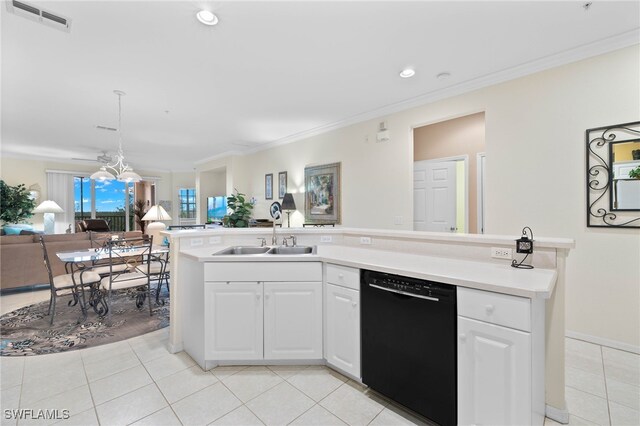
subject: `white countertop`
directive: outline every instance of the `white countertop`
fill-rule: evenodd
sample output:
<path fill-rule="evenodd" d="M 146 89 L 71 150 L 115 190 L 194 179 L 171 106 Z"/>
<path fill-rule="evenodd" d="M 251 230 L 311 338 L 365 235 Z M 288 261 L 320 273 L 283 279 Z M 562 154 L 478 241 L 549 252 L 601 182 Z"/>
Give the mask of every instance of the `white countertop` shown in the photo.
<path fill-rule="evenodd" d="M 552 269 L 542 269 L 538 268 L 529 270 L 512 268 L 509 263 L 500 264 L 423 255 L 419 255 L 335 245 L 321 245 L 317 247 L 317 255 L 257 255 L 235 256 L 213 256 L 214 253 L 227 247 L 223 245 L 203 248 L 182 250 L 180 254 L 201 262 L 252 262 L 295 261 L 320 261 L 363 269 L 367 269 L 472 288 L 531 298 L 550 298 L 557 279 L 557 272 Z"/>
<path fill-rule="evenodd" d="M 337 235 L 381 237 L 419 241 L 461 243 L 502 244 L 513 245 L 515 239 L 520 238 L 520 234 L 508 235 L 476 234 L 462 234 L 446 232 L 423 232 L 415 231 L 355 228 L 337 226 L 333 227 L 281 228 L 276 228 L 277 235 L 289 234 L 304 235 Z M 239 235 L 266 235 L 271 236 L 272 228 L 212 228 L 210 229 L 176 230 L 161 232 L 161 235 L 177 239 L 212 236 Z M 575 248 L 575 240 L 567 238 L 534 237 L 536 247 L 543 248 L 570 249 Z"/>

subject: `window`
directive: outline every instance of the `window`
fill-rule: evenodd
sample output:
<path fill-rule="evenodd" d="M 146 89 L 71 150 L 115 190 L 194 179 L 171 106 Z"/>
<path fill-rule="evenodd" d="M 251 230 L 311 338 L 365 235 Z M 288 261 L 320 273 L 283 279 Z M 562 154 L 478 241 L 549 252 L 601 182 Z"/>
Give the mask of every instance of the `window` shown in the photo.
<path fill-rule="evenodd" d="M 179 191 L 180 213 L 180 219 L 196 219 L 196 193 L 194 188 L 181 188 Z"/>
<path fill-rule="evenodd" d="M 131 205 L 134 198 L 133 195 L 134 188 L 132 185 L 114 180 L 110 181 L 93 181 L 86 177 L 75 176 L 74 179 L 74 200 L 75 220 L 78 221 L 92 217 L 107 220 L 112 231 L 123 231 L 133 229 L 133 209 Z"/>

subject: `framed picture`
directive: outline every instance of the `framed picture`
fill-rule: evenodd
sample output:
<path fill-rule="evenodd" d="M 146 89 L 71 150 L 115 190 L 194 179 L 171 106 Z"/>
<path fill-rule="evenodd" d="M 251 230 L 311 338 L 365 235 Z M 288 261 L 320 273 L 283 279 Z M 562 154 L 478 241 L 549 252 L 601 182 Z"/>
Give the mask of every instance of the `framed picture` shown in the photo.
<path fill-rule="evenodd" d="M 281 200 L 283 198 L 287 191 L 287 173 L 285 170 L 284 172 L 280 172 L 278 175 L 279 181 L 278 180 L 279 187 L 279 191 L 278 196 Z"/>
<path fill-rule="evenodd" d="M 341 219 L 341 202 L 340 173 L 341 163 L 335 163 L 326 165 L 305 167 L 305 223 L 313 223 L 339 224 Z"/>
<path fill-rule="evenodd" d="M 271 173 L 269 174 L 265 174 L 265 200 L 269 200 L 273 199 L 273 174 Z"/>

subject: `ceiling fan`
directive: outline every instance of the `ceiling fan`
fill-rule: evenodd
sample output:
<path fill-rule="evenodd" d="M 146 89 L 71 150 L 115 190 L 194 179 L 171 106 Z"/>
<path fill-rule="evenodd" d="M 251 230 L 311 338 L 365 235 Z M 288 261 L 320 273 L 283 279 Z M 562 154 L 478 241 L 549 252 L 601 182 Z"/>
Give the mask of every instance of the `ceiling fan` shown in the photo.
<path fill-rule="evenodd" d="M 88 161 L 97 162 L 102 164 L 106 164 L 112 162 L 113 159 L 112 156 L 107 153 L 107 151 L 102 151 L 102 154 L 98 155 L 95 159 L 85 158 L 72 158 L 72 160 L 81 161 Z"/>

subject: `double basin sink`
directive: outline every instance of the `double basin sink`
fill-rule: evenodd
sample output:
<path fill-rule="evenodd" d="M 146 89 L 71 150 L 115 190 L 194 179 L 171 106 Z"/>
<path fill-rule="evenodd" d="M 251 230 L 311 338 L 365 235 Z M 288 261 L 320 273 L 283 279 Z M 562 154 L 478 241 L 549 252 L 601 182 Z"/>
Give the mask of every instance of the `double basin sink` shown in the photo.
<path fill-rule="evenodd" d="M 230 255 L 246 256 L 249 255 L 293 255 L 316 254 L 316 246 L 288 246 L 266 247 L 242 246 L 233 246 L 212 254 L 215 256 Z"/>

